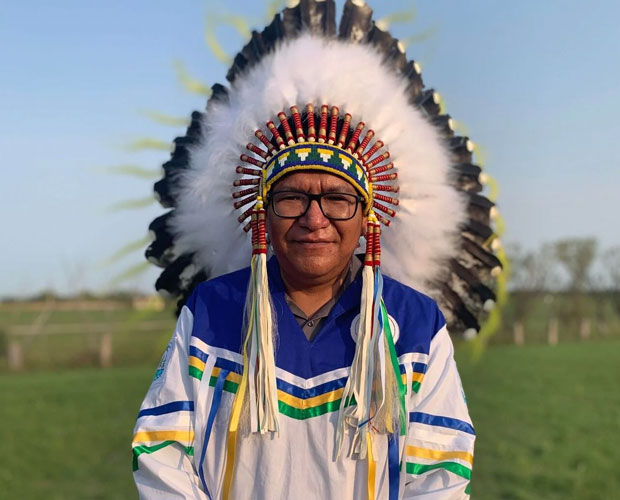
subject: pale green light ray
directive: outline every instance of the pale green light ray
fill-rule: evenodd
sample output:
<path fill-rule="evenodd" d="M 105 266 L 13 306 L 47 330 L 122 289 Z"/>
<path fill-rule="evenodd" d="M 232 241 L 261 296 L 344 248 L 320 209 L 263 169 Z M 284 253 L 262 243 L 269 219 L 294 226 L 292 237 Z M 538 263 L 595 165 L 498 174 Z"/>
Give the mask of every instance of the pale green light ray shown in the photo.
<path fill-rule="evenodd" d="M 147 236 L 129 243 L 128 243 L 119 249 L 106 259 L 99 264 L 100 267 L 106 267 L 118 261 L 131 253 L 144 248 L 151 242 L 151 238 L 147 235 Z"/>
<path fill-rule="evenodd" d="M 125 147 L 125 150 L 131 152 L 135 152 L 147 150 L 155 150 L 166 151 L 170 152 L 172 150 L 172 146 L 170 142 L 164 141 L 158 139 L 148 138 L 139 138 L 129 142 Z"/>
<path fill-rule="evenodd" d="M 145 261 L 129 268 L 117 275 L 113 277 L 110 281 L 110 287 L 113 287 L 121 283 L 140 275 L 145 273 L 151 268 L 151 264 L 147 261 Z"/>
<path fill-rule="evenodd" d="M 208 86 L 191 76 L 183 64 L 180 60 L 173 61 L 173 65 L 177 74 L 177 77 L 185 90 L 191 93 L 201 95 L 208 97 L 211 95 L 211 90 Z"/>
<path fill-rule="evenodd" d="M 140 109 L 136 111 L 141 115 L 155 122 L 163 125 L 172 126 L 178 126 L 187 127 L 191 121 L 186 117 L 180 117 L 168 115 L 154 110 Z"/>
<path fill-rule="evenodd" d="M 156 202 L 155 198 L 152 196 L 148 196 L 150 197 L 145 198 L 129 200 L 123 201 L 113 205 L 108 208 L 108 211 L 119 211 L 131 209 L 137 209 L 144 208 L 150 206 Z"/>
<path fill-rule="evenodd" d="M 123 175 L 145 179 L 149 179 L 153 180 L 159 178 L 161 175 L 161 169 L 154 170 L 145 168 L 137 165 L 120 165 L 118 166 L 114 166 L 98 168 L 96 169 L 98 172 Z"/>

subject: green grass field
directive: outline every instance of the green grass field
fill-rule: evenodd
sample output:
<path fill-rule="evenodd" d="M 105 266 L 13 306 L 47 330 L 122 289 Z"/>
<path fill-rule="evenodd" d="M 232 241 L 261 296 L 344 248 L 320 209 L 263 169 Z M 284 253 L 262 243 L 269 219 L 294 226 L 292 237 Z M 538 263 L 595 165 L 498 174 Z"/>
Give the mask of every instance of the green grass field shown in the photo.
<path fill-rule="evenodd" d="M 478 363 L 471 363 L 465 345 L 458 348 L 457 357 L 478 437 L 474 472 L 472 499 L 617 499 L 620 486 L 618 439 L 620 435 L 620 392 L 616 389 L 620 376 L 620 340 L 546 346 L 490 347 Z M 0 497 L 10 499 L 120 499 L 136 497 L 131 476 L 130 439 L 137 410 L 154 372 L 156 359 L 146 359 L 148 365 L 94 369 L 0 375 L 0 410 L 2 454 L 0 461 Z"/>

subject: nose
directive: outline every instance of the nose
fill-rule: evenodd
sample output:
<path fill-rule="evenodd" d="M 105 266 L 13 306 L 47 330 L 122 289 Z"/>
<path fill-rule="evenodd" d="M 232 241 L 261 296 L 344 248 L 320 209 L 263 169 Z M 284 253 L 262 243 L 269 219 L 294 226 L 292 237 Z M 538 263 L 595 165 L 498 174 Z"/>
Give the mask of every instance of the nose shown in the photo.
<path fill-rule="evenodd" d="M 304 215 L 298 219 L 298 223 L 302 226 L 310 230 L 315 230 L 323 228 L 328 226 L 330 222 L 328 218 L 325 217 L 321 209 L 317 200 L 311 200 L 308 209 Z"/>

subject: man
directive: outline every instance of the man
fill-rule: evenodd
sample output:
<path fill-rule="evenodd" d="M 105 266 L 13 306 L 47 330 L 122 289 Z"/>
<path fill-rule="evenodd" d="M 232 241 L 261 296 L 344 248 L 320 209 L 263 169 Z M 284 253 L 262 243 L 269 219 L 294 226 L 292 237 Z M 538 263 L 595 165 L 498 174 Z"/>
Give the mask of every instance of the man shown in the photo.
<path fill-rule="evenodd" d="M 246 429 L 235 451 L 235 480 L 230 493 L 235 498 L 365 498 L 368 487 L 368 463 L 342 456 L 333 462 L 334 437 L 346 366 L 350 365 L 355 346 L 350 327 L 359 311 L 361 276 L 350 276 L 362 266 L 353 254 L 366 224 L 355 189 L 346 181 L 330 173 L 304 172 L 289 174 L 273 186 L 267 212 L 267 222 L 275 256 L 269 263 L 269 275 L 278 331 L 276 358 L 281 419 L 278 437 L 251 436 Z M 142 498 L 220 498 L 224 495 L 227 427 L 235 391 L 240 380 L 241 318 L 248 278 L 248 269 L 201 284 L 182 311 L 163 374 L 153 382 L 141 411 L 136 432 L 137 439 L 161 440 L 161 444 L 136 456 L 136 481 Z M 397 469 L 390 468 L 388 436 L 384 436 L 374 444 L 375 473 L 372 498 L 388 498 L 391 484 L 403 482 L 399 498 L 459 498 L 467 487 L 474 438 L 443 319 L 431 300 L 386 278 L 383 294 L 395 324 L 400 331 L 397 346 L 407 385 L 407 407 L 411 409 L 407 434 L 397 446 Z M 354 208 L 337 215 L 353 217 L 344 220 L 330 220 L 325 214 L 325 199 L 343 194 L 352 196 Z M 308 200 L 305 195 L 323 195 L 320 199 Z M 297 309 L 301 314 L 295 319 L 291 311 Z"/>
<path fill-rule="evenodd" d="M 213 278 L 199 284 L 184 302 L 174 334 L 140 410 L 133 438 L 135 480 L 142 498 L 304 498 L 312 499 L 405 498 L 468 498 L 474 437 L 444 318 L 433 300 L 407 285 L 441 283 L 449 261 L 459 254 L 456 236 L 465 220 L 463 196 L 452 185 L 451 159 L 437 130 L 411 105 L 410 86 L 388 68 L 380 55 L 357 44 L 314 36 L 302 35 L 275 45 L 236 77 L 230 90 L 218 92 L 198 121 L 184 158 L 183 171 L 169 178 L 174 208 L 165 224 L 177 259 L 168 265 L 161 278 L 175 271 L 181 284 L 201 269 Z M 268 47 L 268 34 L 285 32 L 293 14 L 329 31 L 329 2 L 306 1 L 284 13 L 252 43 Z M 358 36 L 365 11 L 358 2 L 347 2 L 342 23 Z M 459 298 L 467 286 L 440 288 L 461 311 L 468 311 Z M 238 217 L 231 217 L 227 206 L 231 183 Z M 247 265 L 250 239 L 252 252 L 249 269 Z M 263 122 L 269 131 L 255 130 Z M 463 313 L 465 327 L 471 315 Z"/>

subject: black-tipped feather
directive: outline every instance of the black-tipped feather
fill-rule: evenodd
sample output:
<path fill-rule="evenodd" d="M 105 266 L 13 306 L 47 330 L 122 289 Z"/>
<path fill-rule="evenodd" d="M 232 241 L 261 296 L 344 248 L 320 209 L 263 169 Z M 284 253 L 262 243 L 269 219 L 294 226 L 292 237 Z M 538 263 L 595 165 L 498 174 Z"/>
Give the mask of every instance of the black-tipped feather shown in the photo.
<path fill-rule="evenodd" d="M 439 100 L 437 92 L 433 89 L 428 89 L 423 91 L 417 99 L 416 104 L 429 118 L 433 119 L 440 115 L 440 109 Z"/>
<path fill-rule="evenodd" d="M 469 194 L 467 209 L 470 218 L 483 225 L 490 226 L 491 217 L 490 216 L 491 210 L 494 206 L 494 203 L 489 200 L 485 197 L 477 194 Z"/>
<path fill-rule="evenodd" d="M 447 324 L 449 331 L 456 332 L 461 332 L 469 328 L 473 328 L 477 331 L 480 331 L 480 326 L 475 316 L 466 306 L 459 296 L 446 284 L 442 284 L 441 289 L 442 297 L 445 298 L 446 304 L 452 312 L 454 317 L 452 321 L 448 321 Z"/>
<path fill-rule="evenodd" d="M 476 275 L 459 263 L 456 259 L 452 259 L 450 262 L 451 269 L 457 276 L 467 284 L 471 291 L 479 297 L 483 303 L 489 300 L 495 301 L 496 297 L 493 291 L 483 284 L 480 281 Z"/>
<path fill-rule="evenodd" d="M 440 131 L 444 137 L 449 138 L 454 137 L 454 131 L 452 127 L 452 121 L 451 116 L 447 114 L 443 114 L 436 117 L 431 121 Z"/>
<path fill-rule="evenodd" d="M 493 229 L 486 224 L 484 224 L 472 219 L 468 219 L 462 229 L 462 234 L 471 239 L 480 245 L 484 245 L 488 242 L 490 238 L 494 237 L 494 233 Z"/>
<path fill-rule="evenodd" d="M 347 0 L 344 7 L 339 29 L 339 37 L 346 40 L 357 43 L 365 42 L 372 27 L 372 10 L 367 4 L 359 5 L 355 4 L 352 0 Z"/>
<path fill-rule="evenodd" d="M 389 32 L 381 30 L 373 23 L 372 29 L 368 35 L 368 43 L 374 45 L 384 57 L 385 62 L 392 66 L 397 72 L 402 73 L 406 70 L 407 62 L 406 56 L 397 39 L 392 36 Z"/>
<path fill-rule="evenodd" d="M 423 90 L 424 86 L 421 73 L 417 64 L 413 60 L 409 60 L 403 70 L 403 75 L 408 80 L 407 93 L 409 97 L 409 102 L 415 106 Z"/>
<path fill-rule="evenodd" d="M 184 254 L 179 257 L 169 264 L 160 275 L 156 282 L 155 286 L 156 290 L 165 292 L 172 296 L 177 296 L 182 293 L 193 278 L 194 274 L 190 276 L 186 277 L 184 275 L 192 265 L 193 258 L 193 254 Z"/>
<path fill-rule="evenodd" d="M 482 191 L 483 187 L 479 179 L 481 171 L 480 167 L 474 164 L 468 163 L 461 163 L 453 166 L 455 173 L 455 185 L 459 190 L 474 193 L 478 193 Z"/>
<path fill-rule="evenodd" d="M 175 313 L 177 317 L 180 315 L 182 307 L 184 306 L 195 287 L 199 285 L 202 282 L 208 280 L 208 275 L 203 271 L 199 271 L 187 284 L 187 285 L 180 295 L 180 297 L 177 303 Z"/>
<path fill-rule="evenodd" d="M 453 159 L 454 163 L 472 163 L 473 143 L 466 137 L 458 136 L 453 138 L 449 141 L 449 145 Z"/>
<path fill-rule="evenodd" d="M 153 237 L 153 241 L 145 251 L 145 256 L 148 261 L 160 267 L 165 267 L 171 263 L 173 258 L 173 236 L 168 227 L 169 220 L 174 212 L 174 209 L 153 220 L 149 226 L 149 231 Z"/>

